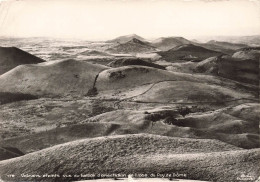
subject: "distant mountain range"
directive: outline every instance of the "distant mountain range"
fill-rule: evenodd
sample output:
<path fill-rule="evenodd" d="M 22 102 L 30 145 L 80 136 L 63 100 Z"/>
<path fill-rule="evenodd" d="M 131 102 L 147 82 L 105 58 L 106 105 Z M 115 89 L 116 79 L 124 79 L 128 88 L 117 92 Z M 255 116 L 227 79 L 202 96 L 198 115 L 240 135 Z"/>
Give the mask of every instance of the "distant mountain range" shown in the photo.
<path fill-rule="evenodd" d="M 220 41 L 225 42 L 240 44 L 245 44 L 251 46 L 260 46 L 260 35 L 254 35 L 252 36 L 221 36 L 207 37 L 199 39 L 200 40 L 201 40 L 205 42 L 206 40 L 206 42 L 212 40 Z"/>
<path fill-rule="evenodd" d="M 228 42 L 224 42 L 212 40 L 208 42 L 205 44 L 210 44 L 214 45 L 221 46 L 227 49 L 238 49 L 243 48 L 249 46 L 245 44 L 232 43 Z"/>
<path fill-rule="evenodd" d="M 240 49 L 249 47 L 249 44 L 252 44 L 252 37 L 246 38 L 242 37 L 241 40 L 248 40 L 241 43 L 222 41 L 211 40 L 205 43 L 201 43 L 198 41 L 193 41 L 186 39 L 182 37 L 162 37 L 152 41 L 151 42 L 147 41 L 142 37 L 135 34 L 130 34 L 132 35 L 121 36 L 106 42 L 114 43 L 118 44 L 106 50 L 111 53 L 122 53 L 126 54 L 139 53 L 145 53 L 157 51 L 159 55 L 163 57 L 164 60 L 168 61 L 187 60 L 200 61 L 213 56 L 219 56 L 224 54 L 231 55 Z M 255 43 L 258 41 L 256 39 Z"/>
<path fill-rule="evenodd" d="M 230 54 L 234 53 L 234 51 L 241 48 L 248 47 L 248 45 L 244 44 L 233 43 L 227 42 L 223 42 L 219 41 L 211 40 L 206 43 L 201 43 L 195 40 L 196 41 L 191 41 L 182 37 L 164 37 L 154 40 L 151 44 L 155 47 L 156 47 L 161 50 L 164 51 L 171 49 L 178 46 L 187 44 L 191 44 L 203 47 L 207 49 L 208 49 L 221 52 L 228 54 Z"/>
<path fill-rule="evenodd" d="M 183 37 L 173 37 L 175 36 L 167 37 L 161 37 L 156 39 L 152 41 L 148 41 L 142 37 L 138 35 L 134 34 L 130 34 L 130 35 L 121 36 L 111 40 L 105 42 L 112 43 L 116 43 L 120 44 L 125 43 L 133 39 L 134 38 L 142 41 L 143 42 L 147 43 L 163 51 L 168 50 L 175 47 L 186 44 L 192 44 L 201 46 L 210 49 L 210 47 L 213 49 L 220 49 L 224 50 L 226 49 L 227 51 L 234 50 L 245 47 L 250 46 L 260 46 L 260 36 L 248 36 L 234 37 L 230 36 L 222 37 L 221 36 L 202 39 L 202 41 L 199 40 L 201 39 L 195 39 L 189 40 Z M 205 42 L 206 39 L 206 44 L 201 42 Z"/>
<path fill-rule="evenodd" d="M 197 43 L 195 44 L 206 48 L 209 49 L 222 52 L 227 54 L 231 54 L 230 55 L 234 53 L 237 49 L 239 49 L 244 48 L 249 46 L 245 44 L 232 43 L 228 42 L 224 42 L 212 40 L 211 40 L 206 43 Z"/>

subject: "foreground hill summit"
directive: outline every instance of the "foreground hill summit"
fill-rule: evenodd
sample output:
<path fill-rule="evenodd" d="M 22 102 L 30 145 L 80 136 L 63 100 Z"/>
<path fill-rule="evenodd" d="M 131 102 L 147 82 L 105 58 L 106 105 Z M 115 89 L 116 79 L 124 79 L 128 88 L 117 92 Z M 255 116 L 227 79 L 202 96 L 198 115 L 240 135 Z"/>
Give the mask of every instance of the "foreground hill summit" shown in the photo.
<path fill-rule="evenodd" d="M 235 181 L 244 171 L 255 179 L 257 179 L 260 169 L 259 164 L 259 149 L 246 150 L 242 150 L 236 147 L 213 140 L 202 140 L 162 137 L 163 136 L 138 134 L 139 135 L 122 135 L 110 137 L 101 137 L 90 139 L 80 140 L 52 147 L 17 158 L 0 162 L 0 174 L 3 180 L 11 180 L 3 174 L 14 174 L 16 181 L 32 180 L 43 181 L 47 179 L 42 176 L 45 174 L 60 174 L 60 179 L 67 181 L 83 179 L 83 177 L 75 177 L 74 174 L 96 174 L 100 173 L 104 174 L 119 173 L 125 174 L 142 173 L 150 174 L 153 173 L 169 173 L 173 171 L 180 174 L 185 174 L 188 179 L 210 180 L 217 181 Z M 55 181 L 55 178 L 50 177 L 47 181 Z M 69 178 L 63 178 L 63 175 L 72 176 Z M 24 178 L 19 174 L 26 174 Z"/>
<path fill-rule="evenodd" d="M 0 47 L 0 75 L 10 70 L 19 65 L 26 64 L 35 64 L 40 63 L 45 61 L 41 59 L 22 50 L 15 47 Z"/>

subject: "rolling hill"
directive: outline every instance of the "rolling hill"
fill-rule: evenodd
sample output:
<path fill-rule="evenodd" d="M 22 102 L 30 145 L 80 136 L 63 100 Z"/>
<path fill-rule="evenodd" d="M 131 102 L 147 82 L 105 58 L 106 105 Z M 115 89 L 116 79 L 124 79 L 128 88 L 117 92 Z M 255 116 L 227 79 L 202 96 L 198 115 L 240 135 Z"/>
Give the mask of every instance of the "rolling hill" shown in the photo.
<path fill-rule="evenodd" d="M 169 106 L 165 107 L 143 108 L 136 111 L 128 109 L 124 109 L 109 111 L 96 115 L 85 120 L 79 117 L 75 119 L 77 124 L 70 125 L 70 124 L 60 127 L 23 136 L 15 137 L 3 140 L 0 143 L 0 147 L 14 147 L 25 153 L 33 152 L 59 144 L 86 138 L 91 138 L 103 136 L 132 134 L 145 133 L 153 134 L 165 136 L 189 138 L 216 139 L 228 143 L 235 146 L 247 149 L 256 148 L 260 147 L 258 126 L 259 116 L 259 104 L 255 103 L 238 104 L 234 106 L 230 106 L 215 110 L 206 111 L 202 104 L 198 105 L 194 104 L 187 107 L 175 107 Z M 182 110 L 186 108 L 187 113 L 184 115 Z M 46 121 L 48 124 L 50 121 Z M 55 109 L 51 112 L 53 113 Z"/>
<path fill-rule="evenodd" d="M 243 148 L 257 148 L 260 146 L 258 129 L 259 111 L 256 111 L 260 104 L 253 103 L 239 104 L 234 107 L 230 106 L 212 111 L 206 111 L 202 104 L 198 105 L 195 103 L 190 105 L 187 114 L 183 116 L 181 111 L 182 107 L 173 107 L 169 106 L 165 107 L 156 107 L 152 109 L 140 109 L 139 111 L 123 110 L 118 110 L 104 113 L 93 117 L 86 120 L 86 122 L 92 122 L 116 124 L 120 126 L 114 131 L 114 134 L 146 133 L 168 136 L 191 138 L 201 138 L 216 139 Z M 246 113 L 248 112 L 252 113 L 252 119 Z"/>
<path fill-rule="evenodd" d="M 217 76 L 218 72 L 218 60 L 221 58 L 216 56 L 215 57 L 211 57 L 206 59 L 202 61 L 197 64 L 194 70 L 197 72 L 211 74 L 216 74 Z"/>
<path fill-rule="evenodd" d="M 133 89 L 136 87 L 142 86 L 151 87 L 150 84 L 155 85 L 161 82 L 165 82 L 169 81 L 173 82 L 184 81 L 188 82 L 201 83 L 211 85 L 212 88 L 219 87 L 223 87 L 223 92 L 225 93 L 224 89 L 231 89 L 232 91 L 247 95 L 251 95 L 253 97 L 258 93 L 257 89 L 253 86 L 245 84 L 240 84 L 234 81 L 218 77 L 201 75 L 197 74 L 197 75 L 193 74 L 174 72 L 163 70 L 153 68 L 145 66 L 129 65 L 131 66 L 126 66 L 115 68 L 111 68 L 100 72 L 96 82 L 96 87 L 98 91 L 108 91 L 111 93 L 116 93 L 118 90 Z M 204 92 L 204 90 L 201 91 Z"/>
<path fill-rule="evenodd" d="M 250 174 L 255 180 L 258 176 L 259 172 L 259 168 L 257 164 L 259 161 L 259 149 L 244 150 L 215 140 L 204 140 L 166 137 L 155 135 L 140 134 L 136 135 L 120 135 L 109 137 L 100 137 L 75 141 L 59 145 L 36 152 L 17 158 L 0 162 L 0 175 L 3 180 L 8 180 L 5 174 L 15 174 L 15 180 L 35 180 L 39 181 L 46 180 L 43 176 L 45 174 L 60 174 L 60 178 L 51 177 L 47 180 L 53 181 L 58 179 L 67 181 L 83 179 L 83 177 L 78 177 L 72 176 L 68 179 L 62 177 L 62 175 L 77 174 L 96 174 L 101 173 L 105 174 L 118 173 L 128 174 L 133 173 L 167 173 L 174 171 L 182 174 L 186 174 L 188 179 L 223 181 L 233 181 L 243 173 Z M 24 177 L 19 176 L 23 173 L 29 175 Z M 30 176 L 36 172 L 38 176 Z M 50 165 L 49 160 L 52 161 Z M 205 170 L 206 168 L 211 170 Z"/>
<path fill-rule="evenodd" d="M 149 84 L 160 81 L 171 79 L 178 79 L 179 77 L 168 71 L 150 67 L 144 66 L 134 65 L 130 65 L 128 66 L 124 66 L 116 68 L 112 68 L 101 72 L 98 77 L 97 80 L 96 84 L 96 88 L 101 91 L 104 90 L 113 90 L 131 88 L 138 86 Z"/>
<path fill-rule="evenodd" d="M 22 50 L 15 47 L 0 47 L 0 75 L 16 67 L 17 66 L 25 64 L 35 64 L 40 63 L 45 61 L 41 59 Z"/>
<path fill-rule="evenodd" d="M 134 98 L 134 100 L 152 102 L 183 103 L 202 102 L 200 103 L 208 102 L 213 104 L 216 103 L 222 104 L 222 101 L 243 98 L 253 98 L 252 95 L 244 93 L 238 92 L 236 90 L 222 86 L 214 85 L 214 84 L 192 81 L 183 81 L 173 80 L 171 81 L 167 81 L 155 83 L 148 91 L 141 95 Z"/>
<path fill-rule="evenodd" d="M 42 132 L 27 135 L 18 137 L 12 137 L 12 138 L 0 141 L 0 147 L 5 148 L 15 147 L 24 153 L 29 153 L 37 151 L 46 148 L 56 145 L 68 142 L 86 138 L 91 138 L 110 135 L 121 126 L 113 123 L 105 123 L 97 122 L 95 123 L 91 123 L 77 124 L 64 127 L 61 127 Z"/>
<path fill-rule="evenodd" d="M 135 38 L 134 38 L 129 41 L 125 43 L 122 43 L 106 50 L 107 51 L 111 53 L 130 53 L 135 54 L 140 53 L 153 52 L 157 50 L 152 46 L 147 43 Z"/>
<path fill-rule="evenodd" d="M 228 42 L 224 42 L 212 40 L 210 41 L 209 41 L 205 44 L 210 44 L 222 47 L 223 48 L 234 50 L 235 50 L 239 49 L 244 48 L 249 46 L 245 44 L 233 43 Z"/>
<path fill-rule="evenodd" d="M 81 54 L 79 55 L 92 56 L 102 56 L 106 57 L 107 56 L 112 56 L 110 54 L 96 50 L 86 50 L 88 51 L 84 51 L 78 54 Z"/>
<path fill-rule="evenodd" d="M 132 40 L 133 39 L 137 39 L 143 41 L 145 41 L 145 39 L 135 34 L 132 34 L 128 35 L 120 36 L 114 39 L 106 41 L 108 43 L 117 43 L 122 44 Z"/>
<path fill-rule="evenodd" d="M 245 44 L 251 46 L 260 46 L 260 35 L 254 35 L 250 36 L 218 36 L 214 38 L 215 40 L 227 42 L 239 44 Z"/>
<path fill-rule="evenodd" d="M 227 78 L 241 82 L 257 85 L 258 85 L 259 81 L 259 51 L 255 50 L 247 50 L 243 49 L 236 52 L 231 56 L 222 56 L 209 58 L 197 64 L 195 70 L 196 72 L 205 73 L 211 74 Z"/>
<path fill-rule="evenodd" d="M 161 50 L 165 51 L 181 45 L 187 44 L 191 44 L 192 42 L 182 37 L 164 37 L 157 39 L 153 41 L 152 40 L 152 45 L 155 47 L 159 48 Z"/>
<path fill-rule="evenodd" d="M 244 47 L 248 47 L 247 45 L 241 44 L 235 44 L 227 42 L 222 42 L 211 40 L 213 41 L 210 41 L 206 43 L 197 43 L 193 45 L 195 45 L 203 47 L 207 49 L 208 49 L 224 53 L 224 54 L 231 55 L 237 50 Z"/>
<path fill-rule="evenodd" d="M 136 58 L 123 58 L 125 59 L 120 59 L 113 61 L 108 64 L 108 66 L 112 67 L 116 68 L 114 67 L 119 67 L 131 65 L 138 65 L 151 67 L 161 69 L 165 69 L 165 67 L 157 64 L 146 61 L 142 60 L 144 59 Z"/>
<path fill-rule="evenodd" d="M 60 177 L 48 177 L 49 181 L 61 180 L 66 181 L 85 179 L 80 176 L 74 176 L 63 178 L 63 175 L 76 174 L 96 174 L 101 173 L 105 174 L 118 173 L 128 174 L 137 173 L 144 173 L 148 174 L 155 173 L 168 173 L 173 171 L 182 174 L 187 174 L 186 178 L 190 179 L 222 181 L 234 181 L 243 173 L 249 174 L 256 180 L 260 170 L 257 164 L 259 163 L 259 149 L 245 150 L 213 140 L 206 140 L 188 139 L 165 137 L 153 135 L 140 134 L 136 135 L 121 135 L 110 137 L 101 137 L 90 139 L 80 140 L 52 147 L 17 158 L 0 162 L 0 175 L 2 180 L 9 180 L 5 174 L 15 174 L 15 180 L 34 180 L 41 181 L 47 179 L 42 176 L 45 174 L 60 174 Z M 22 173 L 28 175 L 24 177 L 20 177 Z M 37 176 L 30 176 L 37 172 Z M 50 165 L 49 160 L 52 161 Z"/>
<path fill-rule="evenodd" d="M 101 71 L 108 68 L 104 66 L 85 62 L 81 61 L 69 60 L 64 60 L 60 61 L 55 61 L 43 63 L 35 65 L 31 64 L 25 65 L 21 65 L 10 71 L 0 76 L 0 91 L 3 92 L 14 92 L 27 94 L 38 95 L 47 95 L 51 96 L 64 95 L 73 95 L 78 94 L 82 95 L 86 94 L 88 90 L 92 88 L 96 75 Z"/>
<path fill-rule="evenodd" d="M 244 59 L 242 60 L 250 59 L 254 60 L 259 61 L 260 57 L 260 47 L 248 47 L 250 48 L 245 48 L 238 50 L 232 55 L 233 58 Z"/>
<path fill-rule="evenodd" d="M 194 44 L 185 44 L 187 45 L 182 45 L 171 49 L 167 51 L 159 52 L 158 54 L 162 56 L 162 60 L 163 59 L 170 62 L 183 62 L 192 60 L 193 61 L 200 61 L 213 56 L 219 56 L 223 54 L 223 53 L 207 49 L 203 47 L 192 45 Z"/>

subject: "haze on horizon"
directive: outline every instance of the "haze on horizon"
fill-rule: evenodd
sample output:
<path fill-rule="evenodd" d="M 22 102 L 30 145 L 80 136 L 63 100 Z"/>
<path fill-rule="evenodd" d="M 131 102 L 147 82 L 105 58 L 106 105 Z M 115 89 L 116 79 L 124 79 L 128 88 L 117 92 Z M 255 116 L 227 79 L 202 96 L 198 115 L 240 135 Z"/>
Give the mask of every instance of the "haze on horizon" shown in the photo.
<path fill-rule="evenodd" d="M 121 35 L 131 34 L 135 33 L 146 38 L 153 38 L 165 36 L 183 36 L 189 38 L 195 38 L 199 36 L 237 36 L 258 35 L 260 32 L 260 0 L 202 0 L 198 1 L 192 0 L 98 0 L 33 0 L 0 0 L 0 36 L 19 37 L 46 37 L 69 38 L 75 38 L 93 40 L 105 40 L 114 38 Z"/>

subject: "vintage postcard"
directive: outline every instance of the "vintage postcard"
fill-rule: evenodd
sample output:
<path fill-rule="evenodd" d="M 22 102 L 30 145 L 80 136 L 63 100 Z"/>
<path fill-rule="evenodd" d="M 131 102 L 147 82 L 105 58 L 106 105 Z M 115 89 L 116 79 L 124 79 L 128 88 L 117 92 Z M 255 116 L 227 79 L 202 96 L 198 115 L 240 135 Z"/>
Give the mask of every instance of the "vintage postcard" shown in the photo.
<path fill-rule="evenodd" d="M 111 181 L 140 182 L 165 182 L 169 181 L 188 182 L 260 182 L 260 139 L 259 128 L 260 114 L 259 93 L 260 29 L 260 0 L 29 0 L 0 0 L 0 182 L 35 182 L 42 181 L 107 182 Z"/>

